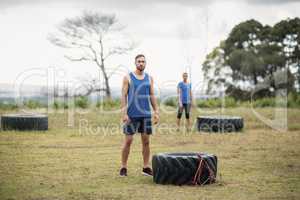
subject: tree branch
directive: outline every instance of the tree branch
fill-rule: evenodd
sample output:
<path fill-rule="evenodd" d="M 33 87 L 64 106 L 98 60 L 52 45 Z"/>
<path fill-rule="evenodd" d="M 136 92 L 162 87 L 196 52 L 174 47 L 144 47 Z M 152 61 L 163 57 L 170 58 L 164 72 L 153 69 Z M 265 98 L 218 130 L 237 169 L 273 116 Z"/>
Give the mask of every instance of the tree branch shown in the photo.
<path fill-rule="evenodd" d="M 129 51 L 133 50 L 135 46 L 133 43 L 131 44 L 126 47 L 115 47 L 110 50 L 104 57 L 104 61 L 105 60 L 111 56 L 114 55 L 120 55 L 125 54 Z"/>
<path fill-rule="evenodd" d="M 73 58 L 69 56 L 65 55 L 64 57 L 71 61 L 91 61 L 92 59 L 86 57 L 74 58 Z"/>

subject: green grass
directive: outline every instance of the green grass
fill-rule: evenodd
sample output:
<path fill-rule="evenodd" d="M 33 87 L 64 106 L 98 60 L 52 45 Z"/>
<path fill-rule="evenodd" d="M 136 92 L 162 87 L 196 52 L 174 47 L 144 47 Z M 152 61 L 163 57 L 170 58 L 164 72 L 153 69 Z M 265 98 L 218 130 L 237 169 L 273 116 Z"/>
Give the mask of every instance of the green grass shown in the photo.
<path fill-rule="evenodd" d="M 136 134 L 129 160 L 129 177 L 123 178 L 117 176 L 120 164 L 120 153 L 123 136 L 119 126 L 96 132 L 90 132 L 100 126 L 117 124 L 121 121 L 118 113 L 104 114 L 95 109 L 87 113 L 75 114 L 75 127 L 68 127 L 67 110 L 63 114 L 58 110 L 53 113 L 49 114 L 49 131 L 45 132 L 0 132 L 0 199 L 6 200 L 11 199 L 45 200 L 60 199 L 153 199 L 240 199 L 299 199 L 300 177 L 300 136 L 300 109 L 288 109 L 288 116 L 289 130 L 281 132 L 274 131 L 258 119 L 249 108 L 233 108 L 225 110 L 225 114 L 243 116 L 245 121 L 244 132 L 227 134 L 187 133 L 183 129 L 180 133 L 164 130 L 163 126 L 175 127 L 175 113 L 161 115 L 161 127 L 156 127 L 156 132 L 151 139 L 151 146 L 152 154 L 163 152 L 207 152 L 216 154 L 219 158 L 217 183 L 205 187 L 185 186 L 159 185 L 153 183 L 152 179 L 141 175 L 142 159 L 140 137 Z M 204 109 L 193 113 L 193 120 L 198 115 L 211 115 L 220 114 L 220 110 L 214 109 Z M 275 116 L 272 108 L 256 108 L 257 112 L 271 119 Z M 89 124 L 89 129 L 78 129 L 83 119 Z M 176 109 L 171 107 L 164 107 L 168 112 Z"/>

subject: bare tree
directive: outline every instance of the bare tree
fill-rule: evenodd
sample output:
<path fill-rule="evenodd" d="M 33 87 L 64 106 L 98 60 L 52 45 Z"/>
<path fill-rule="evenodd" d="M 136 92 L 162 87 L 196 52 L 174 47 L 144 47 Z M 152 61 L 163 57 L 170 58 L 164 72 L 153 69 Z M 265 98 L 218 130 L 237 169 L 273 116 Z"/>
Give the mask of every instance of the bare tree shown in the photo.
<path fill-rule="evenodd" d="M 64 55 L 65 57 L 71 61 L 87 61 L 94 62 L 99 68 L 99 85 L 101 82 L 101 74 L 103 76 L 105 87 L 98 86 L 99 95 L 101 91 L 105 91 L 106 97 L 107 99 L 111 99 L 111 91 L 109 81 L 110 76 L 108 75 L 106 61 L 116 55 L 126 54 L 126 53 L 134 48 L 134 44 L 130 38 L 123 34 L 124 26 L 120 25 L 115 15 L 84 11 L 81 16 L 65 19 L 57 28 L 57 33 L 50 34 L 48 38 L 52 43 L 60 47 L 70 49 L 73 55 L 73 56 Z M 76 52 L 77 57 L 73 57 Z"/>

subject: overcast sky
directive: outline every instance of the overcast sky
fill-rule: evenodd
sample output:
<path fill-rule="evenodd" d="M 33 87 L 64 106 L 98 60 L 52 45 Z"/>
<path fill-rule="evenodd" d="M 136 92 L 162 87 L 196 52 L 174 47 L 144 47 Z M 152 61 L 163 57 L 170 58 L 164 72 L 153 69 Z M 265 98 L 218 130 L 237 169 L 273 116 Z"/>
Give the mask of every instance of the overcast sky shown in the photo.
<path fill-rule="evenodd" d="M 46 69 L 51 66 L 59 69 L 64 80 L 70 80 L 78 76 L 98 76 L 97 67 L 92 63 L 76 63 L 68 61 L 64 57 L 65 50 L 54 46 L 47 39 L 48 34 L 55 31 L 55 26 L 68 17 L 78 16 L 84 10 L 92 10 L 107 13 L 115 13 L 121 23 L 127 26 L 126 31 L 139 45 L 136 49 L 127 55 L 110 60 L 108 64 L 113 67 L 122 64 L 127 67 L 111 78 L 111 84 L 115 87 L 121 84 L 121 77 L 127 70 L 134 70 L 134 56 L 139 53 L 145 54 L 147 59 L 147 70 L 154 78 L 157 83 L 172 85 L 172 81 L 180 81 L 181 73 L 187 70 L 187 65 L 191 64 L 192 80 L 196 84 L 201 78 L 201 66 L 206 54 L 222 40 L 226 38 L 233 27 L 240 22 L 253 18 L 264 24 L 272 25 L 280 20 L 288 18 L 299 17 L 300 1 L 294 0 L 186 0 L 108 0 L 54 0 L 50 1 L 42 0 L 0 0 L 0 22 L 1 26 L 0 37 L 0 64 L 1 68 L 0 83 L 13 83 L 21 74 L 33 68 Z M 45 84 L 45 79 L 34 76 L 25 81 L 29 84 Z"/>

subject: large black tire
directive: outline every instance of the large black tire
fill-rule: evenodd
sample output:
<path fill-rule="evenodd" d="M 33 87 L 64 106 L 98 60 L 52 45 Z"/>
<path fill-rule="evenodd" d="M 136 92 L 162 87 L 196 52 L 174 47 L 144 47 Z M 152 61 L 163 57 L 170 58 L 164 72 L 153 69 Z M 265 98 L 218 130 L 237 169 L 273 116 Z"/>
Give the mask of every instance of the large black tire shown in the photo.
<path fill-rule="evenodd" d="M 243 129 L 244 125 L 243 118 L 234 116 L 199 116 L 197 119 L 196 127 L 198 131 L 218 132 L 235 132 L 240 131 Z"/>
<path fill-rule="evenodd" d="M 1 129 L 4 130 L 48 130 L 48 116 L 39 114 L 9 114 L 5 115 L 2 115 L 1 118 Z"/>
<path fill-rule="evenodd" d="M 217 157 L 211 154 L 195 153 L 160 153 L 152 157 L 153 181 L 158 184 L 167 184 L 182 185 L 199 184 L 197 185 L 208 184 L 214 182 L 217 174 Z M 199 155 L 205 160 L 211 170 L 215 179 L 211 180 L 210 172 L 207 166 L 204 167 L 200 177 L 194 183 L 193 180 L 198 168 L 200 162 Z"/>

